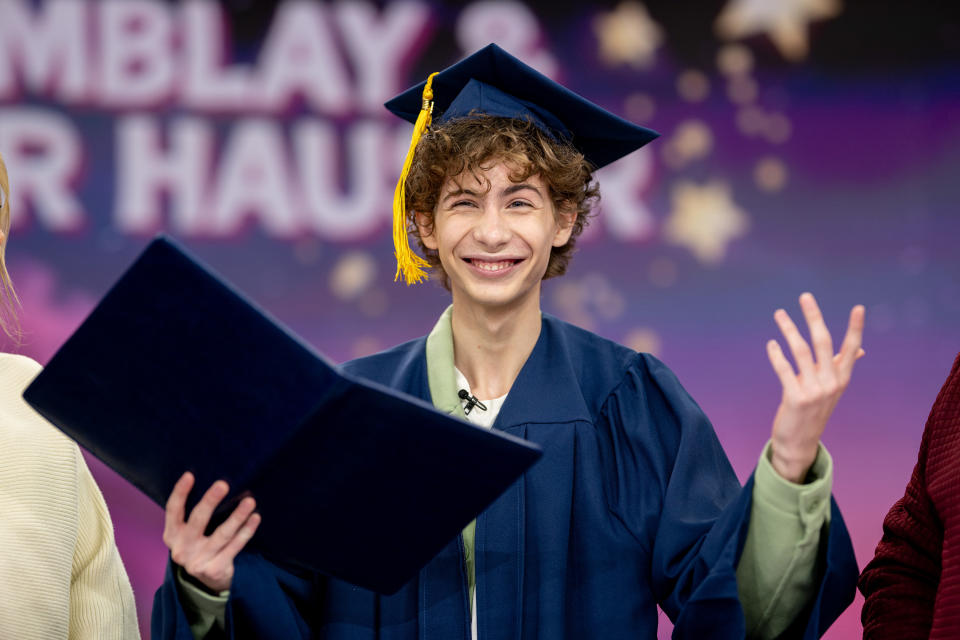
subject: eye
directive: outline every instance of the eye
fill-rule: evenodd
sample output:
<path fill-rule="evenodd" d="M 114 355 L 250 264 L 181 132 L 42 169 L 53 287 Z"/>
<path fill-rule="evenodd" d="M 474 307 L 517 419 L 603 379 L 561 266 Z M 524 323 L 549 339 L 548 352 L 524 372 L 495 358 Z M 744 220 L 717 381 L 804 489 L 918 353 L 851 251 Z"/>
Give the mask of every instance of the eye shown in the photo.
<path fill-rule="evenodd" d="M 529 208 L 534 206 L 529 201 L 518 199 L 510 202 L 506 207 L 515 209 L 519 208 Z"/>
<path fill-rule="evenodd" d="M 451 208 L 470 207 L 476 206 L 474 201 L 470 200 L 460 200 L 453 202 L 450 206 Z"/>

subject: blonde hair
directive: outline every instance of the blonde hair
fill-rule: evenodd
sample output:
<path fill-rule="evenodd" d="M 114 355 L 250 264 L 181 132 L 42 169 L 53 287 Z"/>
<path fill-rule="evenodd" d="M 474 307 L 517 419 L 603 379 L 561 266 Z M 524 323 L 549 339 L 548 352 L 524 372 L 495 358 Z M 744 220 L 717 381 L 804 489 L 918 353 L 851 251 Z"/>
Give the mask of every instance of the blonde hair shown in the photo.
<path fill-rule="evenodd" d="M 6 267 L 5 254 L 11 224 L 9 179 L 5 163 L 2 154 L 0 154 L 0 194 L 0 234 L 0 299 L 0 328 L 9 337 L 18 343 L 21 337 L 21 327 L 16 313 L 16 309 L 20 302 Z"/>

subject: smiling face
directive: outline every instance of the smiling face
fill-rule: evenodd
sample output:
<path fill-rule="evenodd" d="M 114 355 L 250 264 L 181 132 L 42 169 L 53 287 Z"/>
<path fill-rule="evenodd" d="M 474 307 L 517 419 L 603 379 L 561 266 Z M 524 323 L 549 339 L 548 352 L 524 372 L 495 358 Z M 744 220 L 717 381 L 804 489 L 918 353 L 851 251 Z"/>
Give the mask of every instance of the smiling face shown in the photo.
<path fill-rule="evenodd" d="M 574 221 L 567 243 L 552 249 L 544 279 L 563 275 L 574 251 L 577 237 L 583 229 L 599 196 L 597 184 L 593 180 L 591 167 L 582 154 L 571 145 L 546 135 L 529 120 L 477 114 L 470 117 L 452 119 L 432 126 L 419 141 L 405 184 L 405 201 L 409 224 L 416 229 L 414 233 L 422 255 L 435 270 L 432 275 L 447 289 L 451 288 L 448 275 L 435 250 L 424 244 L 419 230 L 431 230 L 433 215 L 441 209 L 441 198 L 449 189 L 451 181 L 460 183 L 460 188 L 467 188 L 465 180 L 478 177 L 485 193 L 488 187 L 485 170 L 500 162 L 517 170 L 511 177 L 513 182 L 522 183 L 535 176 L 555 209 L 571 213 L 566 218 Z"/>
<path fill-rule="evenodd" d="M 436 252 L 450 283 L 454 304 L 496 308 L 510 308 L 539 300 L 540 284 L 546 271 L 552 248 L 565 245 L 571 236 L 573 214 L 558 213 L 541 178 L 537 174 L 515 182 L 518 172 L 503 161 L 490 161 L 473 172 L 467 171 L 444 182 L 430 225 L 429 217 L 418 217 L 419 233 L 424 246 Z"/>

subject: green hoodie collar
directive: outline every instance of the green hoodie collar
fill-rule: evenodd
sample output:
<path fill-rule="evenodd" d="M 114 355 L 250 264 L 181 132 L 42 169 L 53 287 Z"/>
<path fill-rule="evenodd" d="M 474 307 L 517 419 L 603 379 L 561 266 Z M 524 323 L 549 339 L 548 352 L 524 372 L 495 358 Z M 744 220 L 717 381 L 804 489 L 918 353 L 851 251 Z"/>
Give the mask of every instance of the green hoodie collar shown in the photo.
<path fill-rule="evenodd" d="M 428 382 L 433 404 L 436 409 L 450 415 L 465 419 L 461 402 L 458 397 L 454 361 L 454 351 L 452 329 L 452 304 L 445 310 L 426 339 L 426 353 Z"/>

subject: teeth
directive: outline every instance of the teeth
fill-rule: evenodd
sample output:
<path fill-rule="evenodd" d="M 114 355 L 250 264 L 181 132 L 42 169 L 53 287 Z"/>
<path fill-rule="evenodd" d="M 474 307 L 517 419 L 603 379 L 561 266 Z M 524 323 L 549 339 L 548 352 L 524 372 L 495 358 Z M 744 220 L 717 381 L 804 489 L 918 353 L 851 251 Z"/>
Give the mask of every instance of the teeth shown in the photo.
<path fill-rule="evenodd" d="M 492 272 L 500 271 L 509 268 L 514 264 L 514 260 L 508 260 L 497 262 L 492 262 L 473 260 L 472 263 L 475 267 L 485 271 Z"/>

